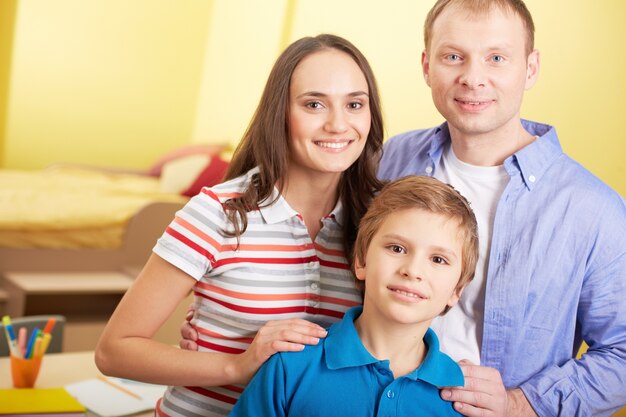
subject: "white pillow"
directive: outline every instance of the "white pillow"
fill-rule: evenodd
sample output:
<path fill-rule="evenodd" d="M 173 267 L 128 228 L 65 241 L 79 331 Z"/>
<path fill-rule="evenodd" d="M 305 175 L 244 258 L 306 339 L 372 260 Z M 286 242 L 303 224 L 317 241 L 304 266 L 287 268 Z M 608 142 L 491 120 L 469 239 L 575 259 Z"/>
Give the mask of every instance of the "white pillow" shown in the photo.
<path fill-rule="evenodd" d="M 201 172 L 208 166 L 211 161 L 211 157 L 207 154 L 194 154 L 172 160 L 164 164 L 162 170 L 160 178 L 160 188 L 162 192 L 179 194 L 188 189 L 196 179 Z"/>

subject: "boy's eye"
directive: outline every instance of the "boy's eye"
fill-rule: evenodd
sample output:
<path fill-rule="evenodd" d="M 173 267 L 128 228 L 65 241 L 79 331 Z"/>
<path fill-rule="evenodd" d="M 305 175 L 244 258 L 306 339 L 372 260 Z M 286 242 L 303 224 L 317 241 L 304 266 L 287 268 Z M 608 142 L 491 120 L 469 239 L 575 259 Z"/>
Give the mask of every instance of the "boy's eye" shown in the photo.
<path fill-rule="evenodd" d="M 500 55 L 496 55 L 491 58 L 492 62 L 499 63 L 503 62 L 504 61 L 504 57 Z"/>
<path fill-rule="evenodd" d="M 450 61 L 457 61 L 461 59 L 461 57 L 457 54 L 450 54 L 446 56 L 446 59 Z"/>
<path fill-rule="evenodd" d="M 394 253 L 396 253 L 401 254 L 406 252 L 404 248 L 402 246 L 398 245 L 389 245 L 388 248 Z"/>
<path fill-rule="evenodd" d="M 433 256 L 432 261 L 437 264 L 447 264 L 447 262 L 445 258 L 438 256 Z"/>

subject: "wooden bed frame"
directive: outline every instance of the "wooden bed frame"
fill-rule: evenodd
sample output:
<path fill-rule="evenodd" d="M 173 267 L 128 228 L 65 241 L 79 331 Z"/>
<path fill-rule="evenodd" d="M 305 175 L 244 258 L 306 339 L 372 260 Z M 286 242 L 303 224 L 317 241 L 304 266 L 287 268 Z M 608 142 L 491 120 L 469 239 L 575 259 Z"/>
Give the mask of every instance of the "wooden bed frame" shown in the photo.
<path fill-rule="evenodd" d="M 124 237 L 122 247 L 115 249 L 74 249 L 16 248 L 0 247 L 0 275 L 6 271 L 43 271 L 89 271 L 136 270 L 142 267 L 148 258 L 157 240 L 174 217 L 175 212 L 183 207 L 183 203 L 161 202 L 155 202 L 143 207 L 128 223 Z"/>

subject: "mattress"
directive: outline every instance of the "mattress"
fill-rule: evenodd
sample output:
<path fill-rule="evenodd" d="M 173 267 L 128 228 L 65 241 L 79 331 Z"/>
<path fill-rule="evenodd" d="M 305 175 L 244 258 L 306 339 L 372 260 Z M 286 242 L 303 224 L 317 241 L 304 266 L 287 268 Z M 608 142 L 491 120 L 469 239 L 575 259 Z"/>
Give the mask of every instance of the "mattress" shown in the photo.
<path fill-rule="evenodd" d="M 159 177 L 104 172 L 98 170 L 72 167 L 57 166 L 39 171 L 0 170 L 0 247 L 25 248 L 83 248 L 106 249 L 118 248 L 122 245 L 125 228 L 131 218 L 143 207 L 154 202 L 185 202 L 186 198 L 176 194 L 162 192 Z"/>

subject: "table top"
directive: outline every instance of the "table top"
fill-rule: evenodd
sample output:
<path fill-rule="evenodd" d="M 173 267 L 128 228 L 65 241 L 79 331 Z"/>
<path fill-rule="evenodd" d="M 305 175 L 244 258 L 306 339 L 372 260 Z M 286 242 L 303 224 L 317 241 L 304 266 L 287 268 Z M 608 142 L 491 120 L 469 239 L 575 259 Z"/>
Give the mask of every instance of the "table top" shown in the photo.
<path fill-rule="evenodd" d="M 35 388 L 51 388 L 62 387 L 71 383 L 93 378 L 102 375 L 97 368 L 95 364 L 93 351 L 87 351 L 83 352 L 51 353 L 44 356 Z M 0 388 L 12 388 L 12 382 L 9 357 L 0 357 Z M 154 412 L 150 411 L 144 413 L 134 414 L 133 417 L 144 417 L 153 416 Z"/>
<path fill-rule="evenodd" d="M 97 293 L 123 293 L 130 287 L 134 280 L 129 276 L 121 272 L 115 271 L 90 271 L 88 272 L 9 272 L 5 273 L 5 280 L 26 292 L 30 294 L 54 294 L 61 292 L 65 294 L 74 293 L 88 293 L 92 294 Z"/>

